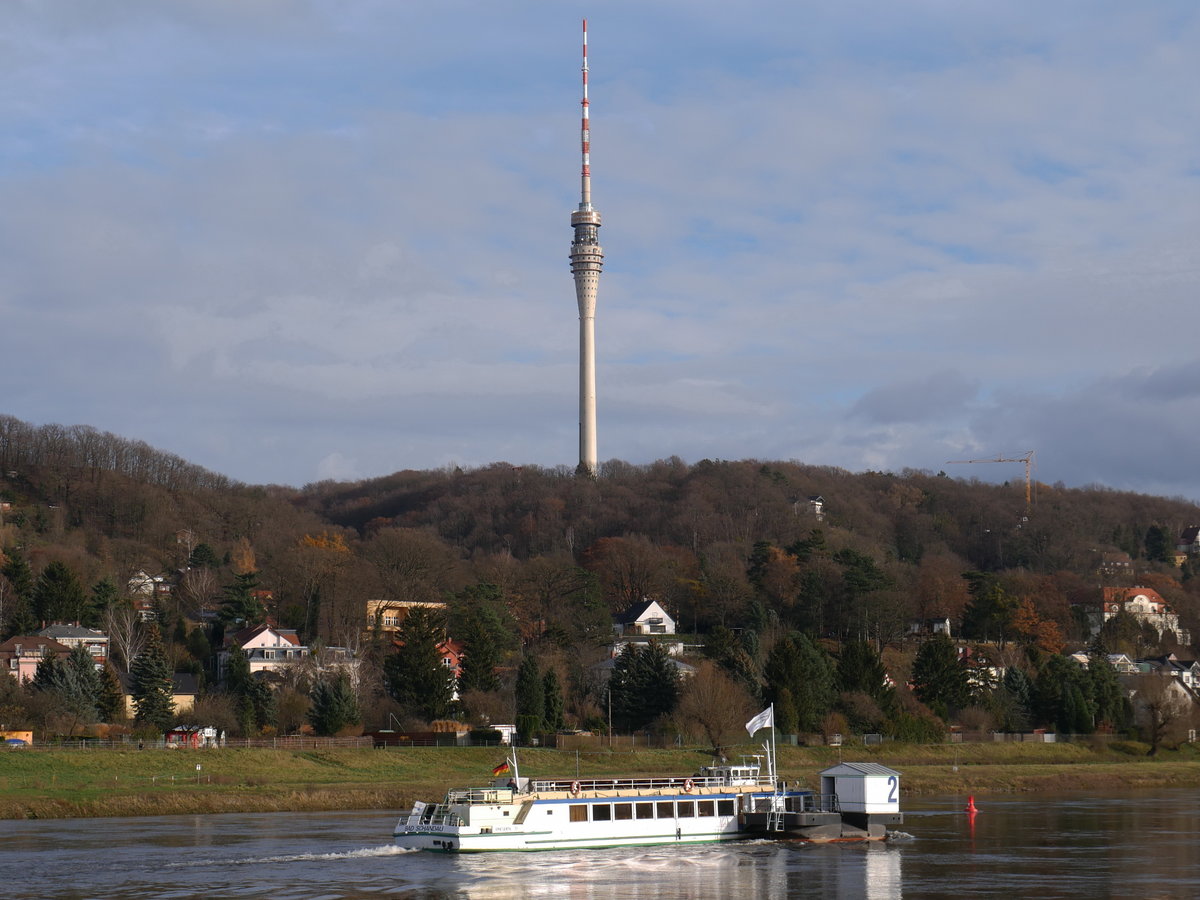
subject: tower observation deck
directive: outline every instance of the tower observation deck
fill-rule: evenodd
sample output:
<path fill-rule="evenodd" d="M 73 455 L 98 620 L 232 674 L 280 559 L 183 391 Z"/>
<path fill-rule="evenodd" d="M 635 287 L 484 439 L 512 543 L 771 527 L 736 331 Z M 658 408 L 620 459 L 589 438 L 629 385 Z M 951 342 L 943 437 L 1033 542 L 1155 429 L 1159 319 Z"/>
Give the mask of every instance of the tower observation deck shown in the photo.
<path fill-rule="evenodd" d="M 603 251 L 597 238 L 602 216 L 591 204 L 587 34 L 587 22 L 583 19 L 581 150 L 581 198 L 578 207 L 571 215 L 571 224 L 574 232 L 570 256 L 579 314 L 580 335 L 579 406 L 579 459 L 578 472 L 595 475 L 598 467 L 596 397 L 595 334 L 595 316 L 599 278 L 603 263 Z"/>

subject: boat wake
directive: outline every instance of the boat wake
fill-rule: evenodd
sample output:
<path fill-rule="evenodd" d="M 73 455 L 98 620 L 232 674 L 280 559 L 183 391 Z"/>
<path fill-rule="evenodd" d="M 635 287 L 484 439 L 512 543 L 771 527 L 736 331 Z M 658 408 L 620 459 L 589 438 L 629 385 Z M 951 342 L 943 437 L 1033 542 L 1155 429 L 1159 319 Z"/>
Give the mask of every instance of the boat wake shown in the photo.
<path fill-rule="evenodd" d="M 889 843 L 897 843 L 910 842 L 915 840 L 914 836 L 908 833 L 899 831 L 889 831 L 886 836 Z"/>
<path fill-rule="evenodd" d="M 253 865 L 318 861 L 334 861 L 406 855 L 421 851 L 398 847 L 392 844 L 340 852 L 307 853 L 239 858 L 234 859 L 220 858 L 177 862 L 168 864 L 165 868 L 192 868 L 210 866 Z"/>

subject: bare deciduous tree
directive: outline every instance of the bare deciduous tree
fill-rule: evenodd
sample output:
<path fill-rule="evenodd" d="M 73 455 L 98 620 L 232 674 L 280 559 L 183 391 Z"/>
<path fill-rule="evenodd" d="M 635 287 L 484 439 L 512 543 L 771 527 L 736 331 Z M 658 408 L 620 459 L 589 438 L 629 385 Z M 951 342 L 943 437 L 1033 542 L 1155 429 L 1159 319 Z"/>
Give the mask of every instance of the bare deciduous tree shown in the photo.
<path fill-rule="evenodd" d="M 110 658 L 121 672 L 128 672 L 133 661 L 141 651 L 145 638 L 138 613 L 130 606 L 124 605 L 114 605 L 104 612 L 103 629 L 109 638 Z"/>
<path fill-rule="evenodd" d="M 1136 677 L 1136 692 L 1133 699 L 1137 722 L 1150 746 L 1150 755 L 1154 755 L 1162 744 L 1180 741 L 1186 729 L 1194 724 L 1197 717 L 1195 704 L 1182 684 L 1175 677 L 1153 674 L 1147 674 Z"/>
<path fill-rule="evenodd" d="M 710 661 L 703 661 L 692 678 L 685 683 L 674 716 L 684 730 L 700 732 L 710 743 L 715 756 L 723 757 L 727 747 L 745 736 L 745 724 L 755 713 L 754 703 L 745 689 L 722 672 L 719 666 Z"/>

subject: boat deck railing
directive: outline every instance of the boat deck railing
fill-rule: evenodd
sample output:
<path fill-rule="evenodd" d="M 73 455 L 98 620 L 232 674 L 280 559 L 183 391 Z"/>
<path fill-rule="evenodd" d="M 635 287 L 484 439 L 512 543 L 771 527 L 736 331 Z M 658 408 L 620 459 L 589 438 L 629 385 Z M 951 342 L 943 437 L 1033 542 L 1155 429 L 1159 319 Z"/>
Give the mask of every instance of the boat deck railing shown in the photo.
<path fill-rule="evenodd" d="M 773 787 L 773 781 L 768 774 L 732 780 L 727 778 L 699 776 L 689 777 L 638 778 L 620 779 L 561 779 L 531 782 L 533 792 L 549 792 L 562 791 L 571 792 L 616 791 L 620 792 L 641 790 L 690 792 L 699 788 L 712 788 L 750 786 Z"/>
<path fill-rule="evenodd" d="M 487 804 L 508 803 L 512 802 L 514 791 L 510 788 L 474 788 L 462 790 L 452 790 L 447 793 L 446 804 Z"/>

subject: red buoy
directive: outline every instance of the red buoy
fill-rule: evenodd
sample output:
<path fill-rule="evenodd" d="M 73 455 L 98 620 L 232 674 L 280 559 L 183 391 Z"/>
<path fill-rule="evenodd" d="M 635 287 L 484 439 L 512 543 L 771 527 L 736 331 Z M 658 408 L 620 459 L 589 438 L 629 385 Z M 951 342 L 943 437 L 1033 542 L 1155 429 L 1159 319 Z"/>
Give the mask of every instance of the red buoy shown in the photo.
<path fill-rule="evenodd" d="M 973 795 L 970 795 L 968 801 L 968 803 L 965 809 L 966 812 L 973 814 L 978 812 L 974 799 Z"/>

